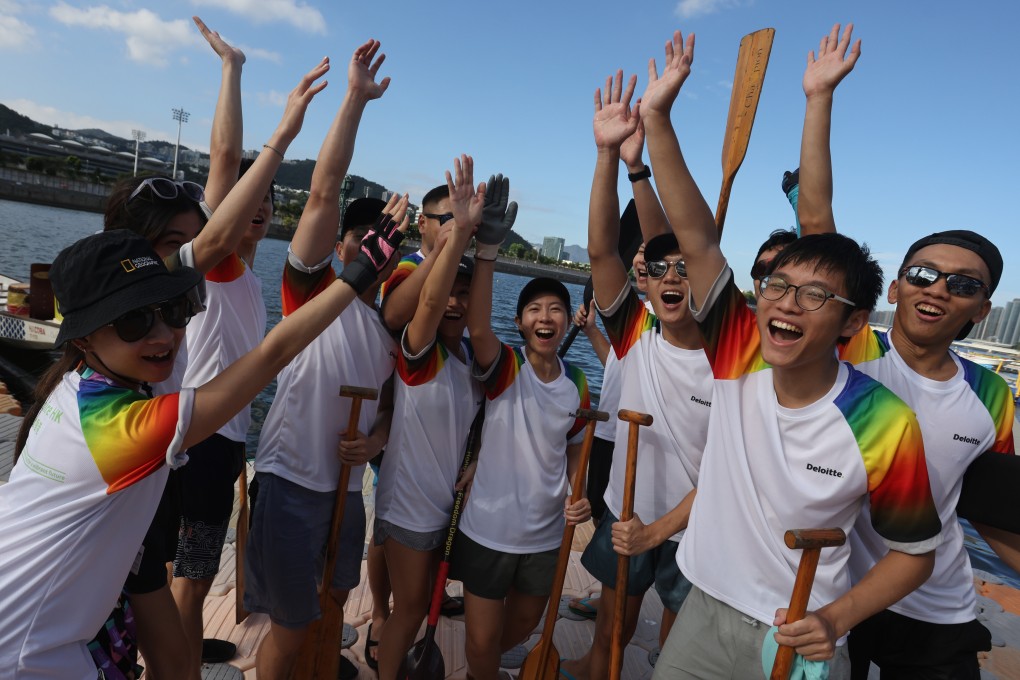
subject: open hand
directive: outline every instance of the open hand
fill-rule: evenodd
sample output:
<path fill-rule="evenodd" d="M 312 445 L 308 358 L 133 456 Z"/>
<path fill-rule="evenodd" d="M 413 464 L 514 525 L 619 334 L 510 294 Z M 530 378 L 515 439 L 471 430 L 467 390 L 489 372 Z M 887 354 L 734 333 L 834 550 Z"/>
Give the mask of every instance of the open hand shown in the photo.
<path fill-rule="evenodd" d="M 478 247 L 475 252 L 484 251 L 485 256 L 494 257 L 499 247 L 507 237 L 516 219 L 518 208 L 517 202 L 509 201 L 509 178 L 499 174 L 490 177 L 485 186 L 485 197 L 482 214 L 482 220 L 476 235 Z"/>
<path fill-rule="evenodd" d="M 855 42 L 847 55 L 852 36 L 853 24 L 849 23 L 840 38 L 840 24 L 835 24 L 829 34 L 820 40 L 817 58 L 814 51 L 809 52 L 803 80 L 803 88 L 806 96 L 811 97 L 815 95 L 831 95 L 842 79 L 852 71 L 861 53 L 861 43 L 860 38 Z"/>
<path fill-rule="evenodd" d="M 638 126 L 639 118 L 638 105 L 631 111 L 630 104 L 637 81 L 636 75 L 632 75 L 628 80 L 626 89 L 623 88 L 623 70 L 618 70 L 614 76 L 606 77 L 605 90 L 597 89 L 594 96 L 595 110 L 593 124 L 596 146 L 600 149 L 619 149 L 622 143 L 632 135 Z"/>
<path fill-rule="evenodd" d="M 668 116 L 681 87 L 690 73 L 694 57 L 695 37 L 693 33 L 688 35 L 685 43 L 680 31 L 675 31 L 671 42 L 665 44 L 665 65 L 661 76 L 659 76 L 654 58 L 649 60 L 648 69 L 648 84 L 641 98 L 643 111 L 647 114 L 660 114 Z"/>
<path fill-rule="evenodd" d="M 193 21 L 209 44 L 224 63 L 231 62 L 237 66 L 243 65 L 246 60 L 244 53 L 238 48 L 230 45 L 222 38 L 218 32 L 211 31 L 201 19 L 197 16 L 193 16 Z"/>
<path fill-rule="evenodd" d="M 786 623 L 788 609 L 782 608 L 777 610 L 773 624 L 779 627 L 774 639 L 781 645 L 793 647 L 798 654 L 811 661 L 824 661 L 832 658 L 835 652 L 835 644 L 838 636 L 832 624 L 823 616 L 816 612 L 807 612 L 804 618 L 792 623 Z"/>
<path fill-rule="evenodd" d="M 445 173 L 449 195 L 451 211 L 454 216 L 454 224 L 453 228 L 458 234 L 463 235 L 463 245 L 467 245 L 467 240 L 481 222 L 486 190 L 486 183 L 480 183 L 476 188 L 473 183 L 473 157 L 464 154 L 458 159 L 454 158 L 454 173 L 451 177 L 449 170 Z"/>
<path fill-rule="evenodd" d="M 356 49 L 348 68 L 348 87 L 351 92 L 358 93 L 367 100 L 380 98 L 389 86 L 391 78 L 386 76 L 378 84 L 375 80 L 380 67 L 385 59 L 385 54 L 380 54 L 375 58 L 382 44 L 377 40 L 370 39 Z"/>
<path fill-rule="evenodd" d="M 300 131 L 307 108 L 312 99 L 327 86 L 328 82 L 324 80 L 318 84 L 314 82 L 327 73 L 330 67 L 329 58 L 325 56 L 317 66 L 303 76 L 300 82 L 289 94 L 283 116 L 277 130 L 281 134 L 286 138 L 288 144 L 295 138 Z"/>
<path fill-rule="evenodd" d="M 621 159 L 630 172 L 637 172 L 645 168 L 642 159 L 645 136 L 644 125 L 640 118 L 640 108 L 642 100 L 638 98 L 635 108 L 638 112 L 638 123 L 635 131 L 620 145 L 620 155 Z"/>

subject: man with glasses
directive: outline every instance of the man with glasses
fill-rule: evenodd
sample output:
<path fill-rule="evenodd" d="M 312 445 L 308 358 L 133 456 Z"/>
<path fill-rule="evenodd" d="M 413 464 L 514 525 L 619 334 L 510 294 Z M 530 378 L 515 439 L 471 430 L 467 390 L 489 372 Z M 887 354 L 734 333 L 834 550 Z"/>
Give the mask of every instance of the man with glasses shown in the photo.
<path fill-rule="evenodd" d="M 626 485 L 626 455 L 613 455 L 605 501 L 608 510 L 583 554 L 582 565 L 602 584 L 602 603 L 615 601 L 618 555 L 630 556 L 623 635 L 625 645 L 635 632 L 644 595 L 653 585 L 663 601 L 662 631 L 669 631 L 691 586 L 675 562 L 678 542 L 687 524 L 711 410 L 713 382 L 698 330 L 690 314 L 685 263 L 675 236 L 670 231 L 649 237 L 644 249 L 647 295 L 654 313 L 649 312 L 630 283 L 626 266 L 617 252 L 620 226 L 617 184 L 622 144 L 635 133 L 639 118 L 628 108 L 635 84 L 634 78 L 624 88 L 622 71 L 599 97 L 594 118 L 595 141 L 598 152 L 589 209 L 589 252 L 595 301 L 618 361 L 619 407 L 651 414 L 654 422 L 642 430 L 637 455 L 633 519 L 619 522 Z M 584 658 L 562 664 L 570 678 L 608 678 L 614 615 L 613 606 L 598 606 L 593 644 Z M 654 192 L 641 204 L 658 212 L 658 217 L 642 215 L 642 221 L 669 229 Z M 615 418 L 616 451 L 626 451 L 628 424 Z"/>
<path fill-rule="evenodd" d="M 980 678 L 977 652 L 990 650 L 990 633 L 975 617 L 976 596 L 973 576 L 956 513 L 965 471 L 985 451 L 1013 454 L 1014 405 L 1008 385 L 999 376 L 951 352 L 950 346 L 990 313 L 990 297 L 1000 279 L 1004 263 L 996 245 L 970 230 L 953 230 L 931 234 L 911 244 L 888 291 L 888 301 L 896 305 L 892 329 L 882 333 L 867 326 L 840 348 L 840 356 L 888 387 L 915 410 L 923 436 L 934 498 L 943 528 L 932 577 L 910 595 L 855 627 L 848 639 L 854 678 L 867 678 L 872 661 L 881 668 L 882 678 Z M 801 156 L 800 219 L 805 231 L 835 232 L 832 208 L 832 173 L 828 134 L 833 90 L 852 66 L 853 56 L 843 59 L 850 40 L 850 27 L 838 41 L 838 25 L 826 40 L 818 60 L 810 62 L 803 81 L 807 100 Z M 887 551 L 871 527 L 865 509 L 851 534 L 851 577 L 859 581 Z M 1020 567 L 1009 550 L 999 552 L 1014 568 Z"/>
<path fill-rule="evenodd" d="M 886 387 L 835 358 L 836 342 L 863 327 L 882 287 L 878 263 L 853 240 L 833 234 L 807 236 L 786 247 L 776 258 L 759 296 L 757 314 L 749 310 L 722 252 L 713 216 L 686 166 L 669 115 L 694 58 L 694 36 L 684 42 L 678 30 L 666 48 L 666 64 L 660 77 L 653 63 L 641 107 L 653 170 L 658 178 L 663 206 L 687 260 L 691 310 L 701 330 L 715 381 L 707 441 L 697 478 L 697 497 L 677 554 L 679 567 L 694 585 L 656 665 L 654 677 L 762 677 L 762 646 L 775 642 L 793 647 L 809 661 L 830 661 L 830 678 L 848 678 L 849 667 L 843 639 L 852 626 L 912 591 L 930 575 L 940 528 L 928 484 L 919 427 L 911 410 Z M 876 529 L 891 549 L 866 578 L 850 587 L 846 546 L 822 551 L 806 617 L 790 624 L 785 619 L 801 553 L 784 545 L 785 530 L 809 527 L 839 527 L 849 532 L 863 505 L 869 504 Z"/>

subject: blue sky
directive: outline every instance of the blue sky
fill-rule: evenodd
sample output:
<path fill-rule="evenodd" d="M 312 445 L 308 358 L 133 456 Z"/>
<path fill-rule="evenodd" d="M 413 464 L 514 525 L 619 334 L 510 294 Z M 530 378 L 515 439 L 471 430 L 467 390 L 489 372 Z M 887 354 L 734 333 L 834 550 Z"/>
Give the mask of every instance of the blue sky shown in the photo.
<path fill-rule="evenodd" d="M 749 151 L 732 193 L 723 245 L 737 272 L 746 272 L 758 245 L 772 228 L 790 226 L 793 214 L 779 188 L 783 171 L 797 166 L 804 100 L 800 84 L 806 56 L 835 22 L 853 21 L 864 48 L 858 66 L 837 91 L 833 127 L 837 223 L 842 231 L 869 244 L 890 275 L 910 242 L 936 229 L 973 228 L 992 238 L 1003 251 L 1007 269 L 994 300 L 999 306 L 1020 294 L 1014 230 L 1018 154 L 1015 28 L 1020 11 L 1013 2 L 822 2 L 803 0 L 668 0 L 664 2 L 399 2 L 384 0 L 360 3 L 295 0 L 63 1 L 0 0 L 1 102 L 44 123 L 74 128 L 98 126 L 126 137 L 137 127 L 153 138 L 175 139 L 171 108 L 182 107 L 193 114 L 181 137 L 184 144 L 205 149 L 220 76 L 219 62 L 189 20 L 194 13 L 248 54 L 243 83 L 246 149 L 260 147 L 278 121 L 287 91 L 325 54 L 334 61 L 328 88 L 315 99 L 289 158 L 314 158 L 346 86 L 345 66 L 355 46 L 371 36 L 380 40 L 387 58 L 381 72 L 394 80 L 384 98 L 368 106 L 351 170 L 419 200 L 460 152 L 473 153 L 479 173 L 505 172 L 522 207 L 516 229 L 532 241 L 558 234 L 571 243 L 585 243 L 588 196 L 595 153 L 591 131 L 592 93 L 616 67 L 638 75 L 642 92 L 649 56 L 662 63 L 662 46 L 675 27 L 698 34 L 694 69 L 674 109 L 674 121 L 692 172 L 713 209 L 721 183 L 720 150 L 740 36 L 762 27 L 775 27 L 776 37 Z"/>

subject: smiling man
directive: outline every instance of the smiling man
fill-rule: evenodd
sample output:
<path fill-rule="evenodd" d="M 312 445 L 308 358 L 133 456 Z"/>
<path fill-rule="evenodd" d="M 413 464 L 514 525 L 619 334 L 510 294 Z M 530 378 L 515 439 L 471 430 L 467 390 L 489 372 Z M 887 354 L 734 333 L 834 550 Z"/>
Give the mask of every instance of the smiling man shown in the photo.
<path fill-rule="evenodd" d="M 813 661 L 830 660 L 830 678 L 847 678 L 849 666 L 843 638 L 853 626 L 911 592 L 931 574 L 940 526 L 929 488 L 920 431 L 915 416 L 902 401 L 882 385 L 835 358 L 836 343 L 862 329 L 881 289 L 881 270 L 867 251 L 849 238 L 831 234 L 804 237 L 782 250 L 761 282 L 757 316 L 749 309 L 721 250 L 713 216 L 685 164 L 669 115 L 693 60 L 694 38 L 676 33 L 666 49 L 666 65 L 660 78 L 652 61 L 641 113 L 665 211 L 687 260 L 691 310 L 702 331 L 715 382 L 707 441 L 698 477 L 698 494 L 676 559 L 693 586 L 657 664 L 654 677 L 761 677 L 763 646 L 772 624 L 780 626 L 774 639 Z M 853 588 L 849 578 L 847 545 L 822 552 L 805 619 L 787 624 L 785 615 L 801 554 L 786 547 L 782 537 L 787 529 L 837 527 L 849 532 L 864 505 L 870 505 L 872 523 L 889 551 Z"/>

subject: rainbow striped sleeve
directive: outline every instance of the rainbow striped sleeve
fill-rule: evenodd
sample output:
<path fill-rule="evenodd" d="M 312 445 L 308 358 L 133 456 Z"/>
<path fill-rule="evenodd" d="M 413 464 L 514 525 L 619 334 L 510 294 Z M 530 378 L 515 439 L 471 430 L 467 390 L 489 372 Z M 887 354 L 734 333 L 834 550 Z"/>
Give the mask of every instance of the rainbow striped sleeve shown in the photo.
<path fill-rule="evenodd" d="M 241 277 L 245 270 L 246 266 L 243 260 L 235 253 L 231 253 L 210 270 L 206 273 L 206 280 L 215 283 L 227 283 L 235 280 Z"/>
<path fill-rule="evenodd" d="M 727 380 L 768 368 L 768 364 L 762 359 L 760 351 L 761 342 L 755 314 L 748 306 L 744 295 L 735 284 L 731 271 L 729 280 L 724 289 L 706 312 L 704 319 L 698 323 L 705 342 L 705 352 L 711 365 L 715 379 Z"/>
<path fill-rule="evenodd" d="M 310 273 L 300 271 L 287 262 L 284 268 L 281 295 L 283 316 L 288 316 L 331 285 L 337 276 L 331 266 L 327 266 L 317 271 Z"/>
<path fill-rule="evenodd" d="M 396 369 L 399 376 L 404 383 L 410 386 L 415 386 L 425 384 L 431 381 L 440 373 L 448 358 L 449 352 L 442 342 L 434 340 L 432 345 L 420 357 L 413 359 L 408 359 L 404 352 L 400 351 L 397 356 Z"/>
<path fill-rule="evenodd" d="M 501 343 L 500 350 L 494 365 L 483 382 L 483 385 L 487 398 L 491 400 L 496 398 L 514 382 L 524 363 L 522 351 Z"/>
<path fill-rule="evenodd" d="M 872 328 L 868 323 L 862 329 L 845 343 L 838 343 L 837 350 L 840 359 L 855 365 L 880 358 L 886 354 L 890 346 L 887 335 Z"/>
<path fill-rule="evenodd" d="M 386 295 L 401 283 L 416 269 L 423 259 L 417 252 L 412 254 L 402 257 L 398 263 L 396 268 L 387 280 L 382 285 L 380 289 L 380 300 L 385 299 Z"/>
<path fill-rule="evenodd" d="M 589 390 L 586 376 L 580 368 L 564 362 L 567 377 L 573 382 L 578 391 L 580 401 L 579 408 L 584 409 L 590 409 L 591 407 Z M 567 435 L 568 441 L 584 429 L 587 421 L 582 418 L 577 418 Z"/>
<path fill-rule="evenodd" d="M 653 328 L 656 322 L 656 317 L 649 312 L 636 293 L 628 284 L 628 291 L 624 300 L 617 310 L 611 315 L 602 317 L 610 341 L 617 357 L 622 359 L 643 333 Z"/>
<path fill-rule="evenodd" d="M 961 358 L 965 379 L 980 401 L 988 410 L 996 429 L 996 438 L 990 450 L 998 453 L 1015 454 L 1012 428 L 1015 416 L 1015 403 L 1009 387 L 1002 377 L 971 361 Z"/>
<path fill-rule="evenodd" d="M 915 415 L 905 403 L 880 383 L 848 366 L 850 375 L 845 388 L 834 402 L 845 418 L 858 444 L 867 474 L 872 523 L 877 532 L 887 540 L 899 543 L 918 543 L 932 538 L 941 532 L 941 525 L 931 494 L 921 432 Z"/>
<path fill-rule="evenodd" d="M 135 484 L 165 464 L 167 449 L 174 438 L 177 426 L 179 394 L 175 393 L 150 399 L 130 390 L 110 385 L 100 377 L 96 379 L 81 379 L 78 395 L 78 404 L 82 429 L 88 448 L 103 479 L 108 484 L 107 493 L 111 494 Z"/>

